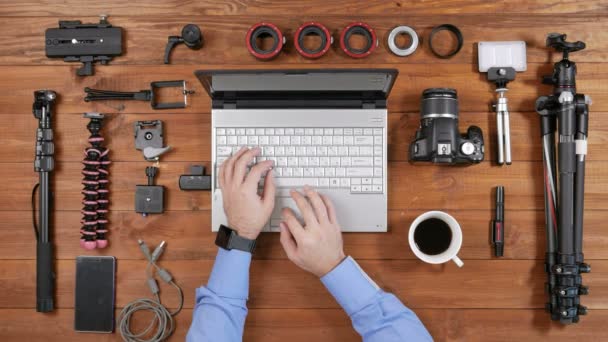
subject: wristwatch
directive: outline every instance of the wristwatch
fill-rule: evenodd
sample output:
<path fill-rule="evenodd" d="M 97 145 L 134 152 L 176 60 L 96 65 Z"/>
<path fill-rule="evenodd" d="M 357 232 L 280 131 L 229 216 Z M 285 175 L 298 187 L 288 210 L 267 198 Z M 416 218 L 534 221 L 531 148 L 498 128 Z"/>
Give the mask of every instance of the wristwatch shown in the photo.
<path fill-rule="evenodd" d="M 236 231 L 224 225 L 220 225 L 216 238 L 215 243 L 218 246 L 224 249 L 229 250 L 235 249 L 251 253 L 253 253 L 256 244 L 256 240 L 247 239 L 238 235 Z"/>

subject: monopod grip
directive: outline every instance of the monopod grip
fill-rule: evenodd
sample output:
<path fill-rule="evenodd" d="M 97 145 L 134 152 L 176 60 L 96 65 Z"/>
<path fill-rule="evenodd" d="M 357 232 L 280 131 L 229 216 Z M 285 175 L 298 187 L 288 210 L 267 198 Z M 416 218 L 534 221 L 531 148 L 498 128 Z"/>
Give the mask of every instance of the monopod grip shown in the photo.
<path fill-rule="evenodd" d="M 52 263 L 53 249 L 50 242 L 37 242 L 37 253 L 36 276 L 37 312 L 50 312 L 54 310 L 54 300 L 53 302 L 54 284 L 55 276 L 52 269 Z"/>

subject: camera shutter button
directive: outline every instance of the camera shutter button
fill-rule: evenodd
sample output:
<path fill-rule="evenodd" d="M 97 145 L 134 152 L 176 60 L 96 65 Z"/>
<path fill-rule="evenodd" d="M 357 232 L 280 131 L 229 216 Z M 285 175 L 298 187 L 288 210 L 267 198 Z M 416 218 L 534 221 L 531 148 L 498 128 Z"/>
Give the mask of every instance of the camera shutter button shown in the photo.
<path fill-rule="evenodd" d="M 475 146 L 470 142 L 466 142 L 462 144 L 460 149 L 462 153 L 468 156 L 469 155 L 473 154 L 475 151 Z"/>

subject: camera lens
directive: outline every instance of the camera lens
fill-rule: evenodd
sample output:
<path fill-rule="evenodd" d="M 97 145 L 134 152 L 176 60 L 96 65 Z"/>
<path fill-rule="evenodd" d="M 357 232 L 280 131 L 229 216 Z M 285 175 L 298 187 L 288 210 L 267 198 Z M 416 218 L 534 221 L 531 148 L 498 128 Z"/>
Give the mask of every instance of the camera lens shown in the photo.
<path fill-rule="evenodd" d="M 421 108 L 421 119 L 434 118 L 448 118 L 457 119 L 459 110 L 458 106 L 457 93 L 455 89 L 447 88 L 431 88 L 424 90 L 422 95 Z"/>

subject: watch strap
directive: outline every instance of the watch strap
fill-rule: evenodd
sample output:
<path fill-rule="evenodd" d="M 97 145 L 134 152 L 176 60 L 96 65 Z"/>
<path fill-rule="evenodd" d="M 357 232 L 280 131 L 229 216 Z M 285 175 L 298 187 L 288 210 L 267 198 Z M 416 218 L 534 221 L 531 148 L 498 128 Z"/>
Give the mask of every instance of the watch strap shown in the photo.
<path fill-rule="evenodd" d="M 230 238 L 229 247 L 231 249 L 235 249 L 252 253 L 255 249 L 256 244 L 256 240 L 253 240 L 245 238 L 240 236 L 235 232 L 234 231 Z"/>
<path fill-rule="evenodd" d="M 216 240 L 216 245 L 222 248 L 229 250 L 235 249 L 251 253 L 254 251 L 256 244 L 256 240 L 247 239 L 238 235 L 236 231 L 224 225 L 220 225 L 220 226 Z"/>

